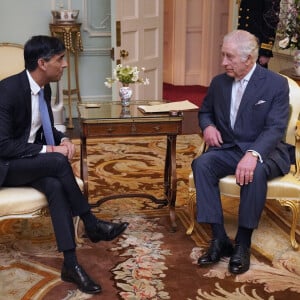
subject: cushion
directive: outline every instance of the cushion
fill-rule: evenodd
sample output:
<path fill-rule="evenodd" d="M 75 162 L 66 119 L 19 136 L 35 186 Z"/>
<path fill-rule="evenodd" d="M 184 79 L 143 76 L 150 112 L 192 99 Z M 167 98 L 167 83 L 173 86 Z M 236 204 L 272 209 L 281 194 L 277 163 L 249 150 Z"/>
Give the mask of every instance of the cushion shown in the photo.
<path fill-rule="evenodd" d="M 31 187 L 2 187 L 0 190 L 0 218 L 12 215 L 20 215 L 20 217 L 23 215 L 32 213 L 42 208 L 47 206 L 48 204 L 47 200 L 44 194 L 35 189 Z M 76 180 L 82 191 L 83 188 L 83 182 L 80 178 L 76 177 Z"/>

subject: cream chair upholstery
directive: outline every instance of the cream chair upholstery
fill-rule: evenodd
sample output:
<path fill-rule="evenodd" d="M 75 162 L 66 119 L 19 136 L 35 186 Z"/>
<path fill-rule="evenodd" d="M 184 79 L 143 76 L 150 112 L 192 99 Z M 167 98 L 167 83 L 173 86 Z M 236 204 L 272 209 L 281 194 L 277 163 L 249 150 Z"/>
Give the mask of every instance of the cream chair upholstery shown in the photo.
<path fill-rule="evenodd" d="M 8 43 L 0 43 L 0 80 L 14 74 L 21 72 L 24 68 L 23 46 L 18 44 Z"/>
<path fill-rule="evenodd" d="M 296 153 L 296 165 L 291 166 L 291 172 L 284 176 L 276 178 L 268 182 L 267 199 L 275 200 L 279 202 L 282 206 L 287 207 L 291 210 L 292 216 L 291 221 L 290 240 L 292 248 L 296 250 L 300 247 L 295 238 L 295 233 L 297 225 L 299 221 L 300 199 L 300 122 L 298 120 L 300 109 L 300 88 L 295 81 L 287 77 L 290 89 L 290 96 L 291 114 L 286 135 L 286 142 L 296 146 L 295 155 Z M 188 204 L 190 224 L 186 232 L 189 236 L 193 231 L 195 223 L 195 211 L 196 193 L 192 171 L 189 176 L 189 191 Z M 240 189 L 236 183 L 234 175 L 230 175 L 221 179 L 219 184 L 221 195 L 239 198 L 240 196 Z M 205 145 L 203 142 L 200 154 L 204 152 Z"/>
<path fill-rule="evenodd" d="M 49 217 L 48 203 L 46 198 L 44 194 L 35 189 L 31 187 L 0 187 L 0 221 L 7 219 L 12 219 L 16 218 L 25 219 L 37 217 Z M 79 228 L 79 216 L 74 219 L 75 233 L 76 242 L 80 244 L 84 242 L 79 236 L 78 232 Z M 83 181 L 79 178 L 76 177 L 76 180 L 82 191 L 83 191 Z"/>
<path fill-rule="evenodd" d="M 2 187 L 0 190 L 0 221 L 5 219 L 16 218 L 29 218 L 41 216 L 49 216 L 47 199 L 44 194 L 31 187 Z M 23 46 L 17 44 L 7 43 L 0 43 L 0 80 L 4 78 L 22 71 L 24 67 Z M 74 218 L 75 232 L 77 242 L 82 244 L 82 240 L 78 237 L 79 217 L 76 218 Z M 76 178 L 77 182 L 83 191 L 83 182 L 80 178 Z"/>

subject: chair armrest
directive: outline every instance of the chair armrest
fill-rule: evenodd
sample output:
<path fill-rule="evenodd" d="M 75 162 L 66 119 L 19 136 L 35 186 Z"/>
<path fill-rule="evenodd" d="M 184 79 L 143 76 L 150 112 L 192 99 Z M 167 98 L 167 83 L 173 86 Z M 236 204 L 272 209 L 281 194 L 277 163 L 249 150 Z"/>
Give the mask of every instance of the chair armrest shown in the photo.
<path fill-rule="evenodd" d="M 196 157 L 201 155 L 202 154 L 207 150 L 207 146 L 203 138 L 203 133 L 201 132 L 200 131 L 199 136 L 201 140 L 201 143 L 198 151 L 196 155 Z"/>
<path fill-rule="evenodd" d="M 296 160 L 295 164 L 296 170 L 295 177 L 300 180 L 300 120 L 298 120 L 296 124 L 295 141 L 295 160 Z"/>

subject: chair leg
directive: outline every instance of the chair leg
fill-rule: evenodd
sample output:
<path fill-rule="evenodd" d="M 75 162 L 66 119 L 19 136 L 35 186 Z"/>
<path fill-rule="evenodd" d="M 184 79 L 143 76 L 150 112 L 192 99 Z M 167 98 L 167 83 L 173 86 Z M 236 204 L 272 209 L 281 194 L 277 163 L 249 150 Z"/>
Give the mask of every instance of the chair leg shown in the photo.
<path fill-rule="evenodd" d="M 292 247 L 294 250 L 298 250 L 299 246 L 298 242 L 296 240 L 296 235 L 295 233 L 299 218 L 300 205 L 300 201 L 290 200 L 279 200 L 279 201 L 282 206 L 286 206 L 290 208 L 292 212 L 292 221 L 290 233 L 290 240 Z"/>
<path fill-rule="evenodd" d="M 76 216 L 73 220 L 74 224 L 75 234 L 75 238 L 76 242 L 78 245 L 82 245 L 84 242 L 84 240 L 80 237 L 78 232 L 79 228 L 79 224 L 80 220 L 79 216 Z"/>
<path fill-rule="evenodd" d="M 190 220 L 190 224 L 189 227 L 186 232 L 187 235 L 191 235 L 194 229 L 195 223 L 195 208 L 196 194 L 195 190 L 191 190 L 189 191 L 188 204 L 188 212 Z"/>

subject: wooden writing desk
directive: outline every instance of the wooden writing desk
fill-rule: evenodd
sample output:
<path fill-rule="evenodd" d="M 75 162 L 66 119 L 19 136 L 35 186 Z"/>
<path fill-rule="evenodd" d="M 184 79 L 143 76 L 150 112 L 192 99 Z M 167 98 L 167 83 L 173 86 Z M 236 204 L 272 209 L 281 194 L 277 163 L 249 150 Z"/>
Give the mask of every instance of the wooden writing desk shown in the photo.
<path fill-rule="evenodd" d="M 161 205 L 168 205 L 170 210 L 171 228 L 175 231 L 176 227 L 175 216 L 175 209 L 177 185 L 176 166 L 176 141 L 177 135 L 182 133 L 182 116 L 171 116 L 167 113 L 153 114 L 144 114 L 138 109 L 138 105 L 147 104 L 147 102 L 139 101 L 132 102 L 129 108 L 122 109 L 119 101 L 111 101 L 104 103 L 84 104 L 82 103 L 78 105 L 79 116 L 79 120 L 81 127 L 81 175 L 84 182 L 84 192 L 88 198 L 88 188 L 87 147 L 86 139 L 91 138 L 131 137 L 142 136 L 159 136 L 163 135 L 167 136 L 167 146 L 165 159 L 164 176 L 164 189 L 165 199 L 160 200 L 150 195 L 145 194 L 113 195 L 100 199 L 96 204 L 91 204 L 91 206 L 98 206 L 105 201 L 117 198 L 139 197 L 145 197 Z"/>

